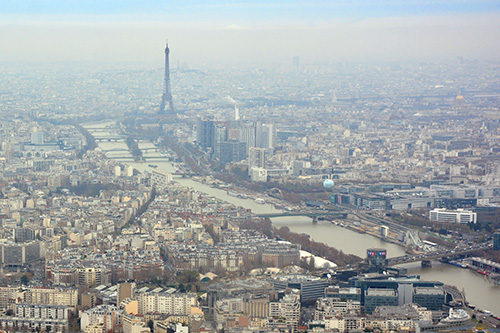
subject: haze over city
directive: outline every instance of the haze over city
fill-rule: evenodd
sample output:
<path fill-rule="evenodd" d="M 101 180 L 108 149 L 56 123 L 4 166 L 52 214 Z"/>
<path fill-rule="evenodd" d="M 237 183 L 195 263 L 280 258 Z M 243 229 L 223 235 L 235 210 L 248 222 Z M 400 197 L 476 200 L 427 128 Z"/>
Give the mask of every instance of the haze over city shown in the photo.
<path fill-rule="evenodd" d="M 461 0 L 246 1 L 0 0 L 0 332 L 177 333 L 286 333 L 499 332 L 500 326 L 500 42 L 500 2 Z"/>
<path fill-rule="evenodd" d="M 8 0 L 0 2 L 0 61 L 54 62 L 60 61 L 136 62 L 160 65 L 162 54 L 156 50 L 167 38 L 175 48 L 170 61 L 184 63 L 194 67 L 252 65 L 279 63 L 290 63 L 292 56 L 300 56 L 304 64 L 344 61 L 378 62 L 385 61 L 439 61 L 460 56 L 468 59 L 495 60 L 500 52 L 500 6 L 498 1 L 425 1 L 259 1 L 50 1 L 34 0 L 21 2 Z"/>

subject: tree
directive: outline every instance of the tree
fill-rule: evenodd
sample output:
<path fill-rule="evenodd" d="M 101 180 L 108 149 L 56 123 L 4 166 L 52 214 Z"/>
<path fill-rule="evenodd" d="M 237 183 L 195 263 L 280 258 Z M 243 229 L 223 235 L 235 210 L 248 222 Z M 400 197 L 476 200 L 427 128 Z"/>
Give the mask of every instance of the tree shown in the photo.
<path fill-rule="evenodd" d="M 195 283 L 199 281 L 199 273 L 195 271 L 184 271 L 186 272 L 182 272 L 178 277 L 178 280 L 182 283 Z"/>
<path fill-rule="evenodd" d="M 27 275 L 25 274 L 23 274 L 21 278 L 21 283 L 25 285 L 28 285 L 29 281 L 29 279 Z"/>
<path fill-rule="evenodd" d="M 309 271 L 314 272 L 315 270 L 315 260 L 314 256 L 310 255 L 312 256 L 309 259 Z"/>
<path fill-rule="evenodd" d="M 79 332 L 80 330 L 80 324 L 78 316 L 76 313 L 70 312 L 69 321 L 69 332 Z M 90 288 L 86 287 L 84 288 L 88 289 Z"/>
<path fill-rule="evenodd" d="M 216 244 L 220 242 L 220 237 L 215 231 L 213 227 L 213 225 L 204 225 L 204 227 L 207 233 L 210 235 L 214 242 Z"/>

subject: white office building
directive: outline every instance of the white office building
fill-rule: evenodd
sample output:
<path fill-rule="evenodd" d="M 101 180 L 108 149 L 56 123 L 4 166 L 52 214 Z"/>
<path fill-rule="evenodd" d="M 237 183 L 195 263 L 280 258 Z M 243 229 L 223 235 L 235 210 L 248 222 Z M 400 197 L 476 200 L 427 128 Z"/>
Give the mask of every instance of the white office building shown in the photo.
<path fill-rule="evenodd" d="M 429 219 L 434 222 L 455 223 L 467 224 L 468 223 L 477 223 L 477 213 L 470 211 L 462 209 L 453 210 L 449 210 L 442 208 L 431 210 L 429 214 Z"/>

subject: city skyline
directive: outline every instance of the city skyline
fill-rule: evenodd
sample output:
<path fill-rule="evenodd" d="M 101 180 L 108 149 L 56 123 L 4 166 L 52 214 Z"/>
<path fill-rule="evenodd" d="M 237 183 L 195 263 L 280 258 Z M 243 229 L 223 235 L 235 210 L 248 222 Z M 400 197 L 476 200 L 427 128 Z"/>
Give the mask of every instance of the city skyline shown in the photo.
<path fill-rule="evenodd" d="M 0 331 L 151 333 L 282 332 L 376 332 L 493 331 L 500 328 L 500 189 L 500 3 L 496 1 L 448 0 L 256 1 L 73 0 L 0 0 L 0 258 Z"/>

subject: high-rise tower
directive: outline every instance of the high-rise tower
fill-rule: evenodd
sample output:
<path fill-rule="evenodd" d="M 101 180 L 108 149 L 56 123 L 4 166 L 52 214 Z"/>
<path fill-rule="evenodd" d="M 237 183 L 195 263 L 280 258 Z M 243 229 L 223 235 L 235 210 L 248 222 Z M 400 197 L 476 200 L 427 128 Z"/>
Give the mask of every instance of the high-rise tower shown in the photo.
<path fill-rule="evenodd" d="M 172 99 L 170 79 L 169 60 L 169 55 L 170 51 L 168 45 L 168 41 L 165 50 L 165 62 L 164 83 L 163 90 L 162 99 L 159 112 L 162 113 L 176 113 L 174 108 Z M 166 108 L 167 105 L 167 110 Z"/>

